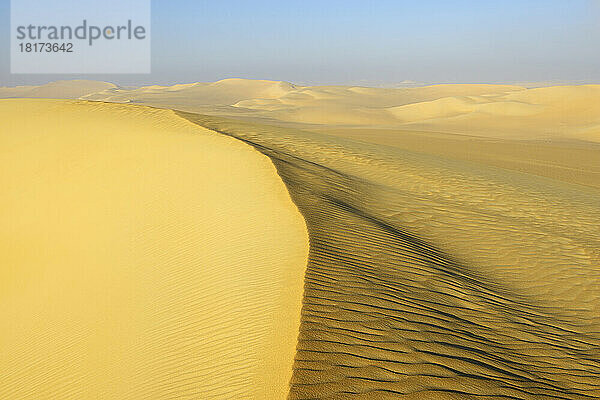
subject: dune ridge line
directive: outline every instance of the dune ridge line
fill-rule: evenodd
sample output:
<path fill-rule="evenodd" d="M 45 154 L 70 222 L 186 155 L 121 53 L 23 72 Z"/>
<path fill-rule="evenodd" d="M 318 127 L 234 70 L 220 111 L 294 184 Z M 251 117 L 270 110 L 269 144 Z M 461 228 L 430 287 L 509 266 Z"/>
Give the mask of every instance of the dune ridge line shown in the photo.
<path fill-rule="evenodd" d="M 177 116 L 172 111 L 141 106 L 57 100 L 0 100 L 0 152 L 0 184 L 4 188 L 0 203 L 0 287 L 0 399 L 43 399 L 286 398 L 297 341 L 308 241 L 305 223 L 271 161 L 248 145 L 217 134 Z"/>

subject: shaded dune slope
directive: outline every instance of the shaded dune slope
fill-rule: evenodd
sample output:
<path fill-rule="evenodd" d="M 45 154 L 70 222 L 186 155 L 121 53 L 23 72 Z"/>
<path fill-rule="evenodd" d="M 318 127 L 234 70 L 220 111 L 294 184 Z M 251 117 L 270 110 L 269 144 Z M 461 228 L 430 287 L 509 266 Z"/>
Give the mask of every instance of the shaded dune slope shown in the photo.
<path fill-rule="evenodd" d="M 593 201 L 597 193 L 538 180 L 539 185 L 552 188 L 549 192 L 522 184 L 520 175 L 493 169 L 485 182 L 472 170 L 468 180 L 461 181 L 462 167 L 414 158 L 408 151 L 384 164 L 353 151 L 351 142 L 329 142 L 317 135 L 185 113 L 178 113 L 191 121 L 247 142 L 271 158 L 306 221 L 311 239 L 299 340 L 289 399 L 592 399 L 600 397 L 600 336 L 598 326 L 598 299 L 599 233 L 593 222 L 600 214 Z M 447 174 L 434 177 L 433 172 L 444 167 Z M 514 203 L 510 187 L 524 203 Z M 451 191 L 448 202 L 438 192 Z M 527 209 L 527 205 L 538 207 L 539 215 Z M 391 172 L 391 176 L 379 176 L 377 170 Z M 476 204 L 479 195 L 490 197 Z M 549 203 L 557 195 L 557 203 Z"/>

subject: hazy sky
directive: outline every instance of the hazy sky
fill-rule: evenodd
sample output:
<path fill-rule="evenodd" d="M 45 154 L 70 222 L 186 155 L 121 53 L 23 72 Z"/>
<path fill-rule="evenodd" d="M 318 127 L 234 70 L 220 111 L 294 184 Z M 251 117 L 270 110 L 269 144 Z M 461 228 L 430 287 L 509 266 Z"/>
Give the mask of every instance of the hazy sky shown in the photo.
<path fill-rule="evenodd" d="M 278 1 L 156 0 L 152 1 L 152 75 L 10 75 L 9 56 L 10 0 L 0 0 L 0 85 L 32 84 L 61 79 L 87 78 L 105 80 L 121 84 L 166 84 L 217 80 L 230 77 L 282 80 L 298 83 L 362 84 L 367 85 L 392 84 L 407 80 L 427 83 L 454 82 L 514 82 L 537 81 L 600 83 L 600 0 L 496 0 L 451 1 L 415 0 L 346 1 L 329 0 Z"/>

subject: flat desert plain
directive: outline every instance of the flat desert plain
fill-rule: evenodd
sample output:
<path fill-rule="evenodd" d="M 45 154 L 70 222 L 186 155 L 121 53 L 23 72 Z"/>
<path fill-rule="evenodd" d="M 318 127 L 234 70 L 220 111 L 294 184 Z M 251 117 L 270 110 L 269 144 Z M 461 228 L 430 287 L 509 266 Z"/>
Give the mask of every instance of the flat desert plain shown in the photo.
<path fill-rule="evenodd" d="M 534 88 L 506 85 L 439 85 L 394 89 L 333 86 L 299 86 L 284 82 L 229 79 L 223 81 L 129 89 L 102 82 L 68 81 L 34 87 L 0 88 L 1 193 L 0 399 L 519 399 L 600 399 L 600 85 L 560 86 Z"/>

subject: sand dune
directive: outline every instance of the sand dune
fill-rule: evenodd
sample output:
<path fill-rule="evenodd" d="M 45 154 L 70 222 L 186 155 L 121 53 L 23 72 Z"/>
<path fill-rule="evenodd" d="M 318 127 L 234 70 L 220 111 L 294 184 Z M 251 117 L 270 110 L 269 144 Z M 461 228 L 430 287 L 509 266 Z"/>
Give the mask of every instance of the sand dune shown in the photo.
<path fill-rule="evenodd" d="M 150 86 L 133 89 L 120 88 L 104 83 L 91 83 L 79 84 L 83 88 L 79 93 L 74 89 L 78 84 L 60 82 L 40 87 L 0 88 L 0 97 L 46 97 L 71 98 L 78 93 L 81 99 L 87 100 L 142 104 L 214 115 L 229 116 L 273 123 L 295 124 L 299 127 L 309 128 L 313 125 L 398 129 L 458 134 L 466 134 L 492 138 L 533 139 L 545 140 L 572 139 L 599 142 L 598 129 L 600 122 L 600 85 L 559 86 L 532 88 L 511 85 L 451 84 L 389 89 L 348 86 L 301 86 L 279 81 L 226 79 L 212 83 L 195 83 L 170 86 Z"/>
<path fill-rule="evenodd" d="M 290 397 L 294 399 L 507 399 L 590 399 L 600 397 L 600 268 L 599 191 L 524 174 L 351 141 L 301 131 L 182 113 L 185 117 L 201 125 L 248 142 L 272 159 L 307 222 L 311 241 L 300 336 Z"/>
<path fill-rule="evenodd" d="M 308 243 L 305 224 L 269 159 L 237 140 L 214 134 L 175 115 L 170 111 L 131 106 L 48 100 L 1 100 L 0 109 L 1 174 L 0 263 L 0 399 L 133 399 L 286 398 L 296 346 Z"/>
<path fill-rule="evenodd" d="M 227 79 L 212 83 L 199 83 L 170 86 L 149 86 L 131 90 L 115 88 L 111 88 L 82 96 L 86 100 L 100 100 L 104 101 L 145 103 L 150 104 L 152 100 L 169 102 L 170 104 L 191 103 L 197 106 L 204 105 L 232 105 L 243 100 L 259 98 L 264 99 L 277 98 L 284 95 L 289 91 L 294 89 L 294 86 L 286 82 L 260 81 L 237 79 Z"/>
<path fill-rule="evenodd" d="M 232 117 L 286 127 L 296 127 L 338 137 L 343 137 L 466 161 L 475 162 L 594 187 L 600 187 L 600 171 L 597 160 L 600 155 L 600 148 L 593 143 L 600 143 L 600 85 L 560 86 L 533 88 L 505 85 L 438 85 L 395 89 L 331 86 L 304 87 L 283 82 L 231 79 L 208 84 L 179 85 L 152 89 L 153 95 L 144 94 L 151 89 L 126 90 L 112 89 L 85 97 L 90 99 L 132 102 L 207 114 Z M 105 96 L 105 92 L 119 93 L 118 97 Z"/>
<path fill-rule="evenodd" d="M 331 136 L 352 139 L 357 141 L 393 147 L 419 153 L 427 156 L 462 161 L 476 165 L 497 167 L 591 187 L 600 188 L 600 144 L 580 141 L 564 141 L 516 140 L 478 137 L 466 135 L 444 134 L 433 132 L 398 129 L 366 128 L 343 128 L 327 126 L 311 127 L 316 132 Z"/>
<path fill-rule="evenodd" d="M 0 87 L 0 98 L 40 98 L 75 99 L 93 93 L 116 87 L 113 83 L 83 80 L 72 80 L 70 81 L 58 81 L 49 83 L 44 85 L 34 86 Z"/>
<path fill-rule="evenodd" d="M 82 96 L 89 101 L 1 100 L 3 162 L 2 235 L 3 278 L 1 361 L 9 373 L 0 383 L 0 398 L 175 398 L 404 399 L 600 399 L 600 164 L 600 85 L 531 88 L 503 85 L 437 85 L 396 89 L 328 86 L 304 87 L 283 82 L 234 80 L 130 89 L 111 87 Z"/>

